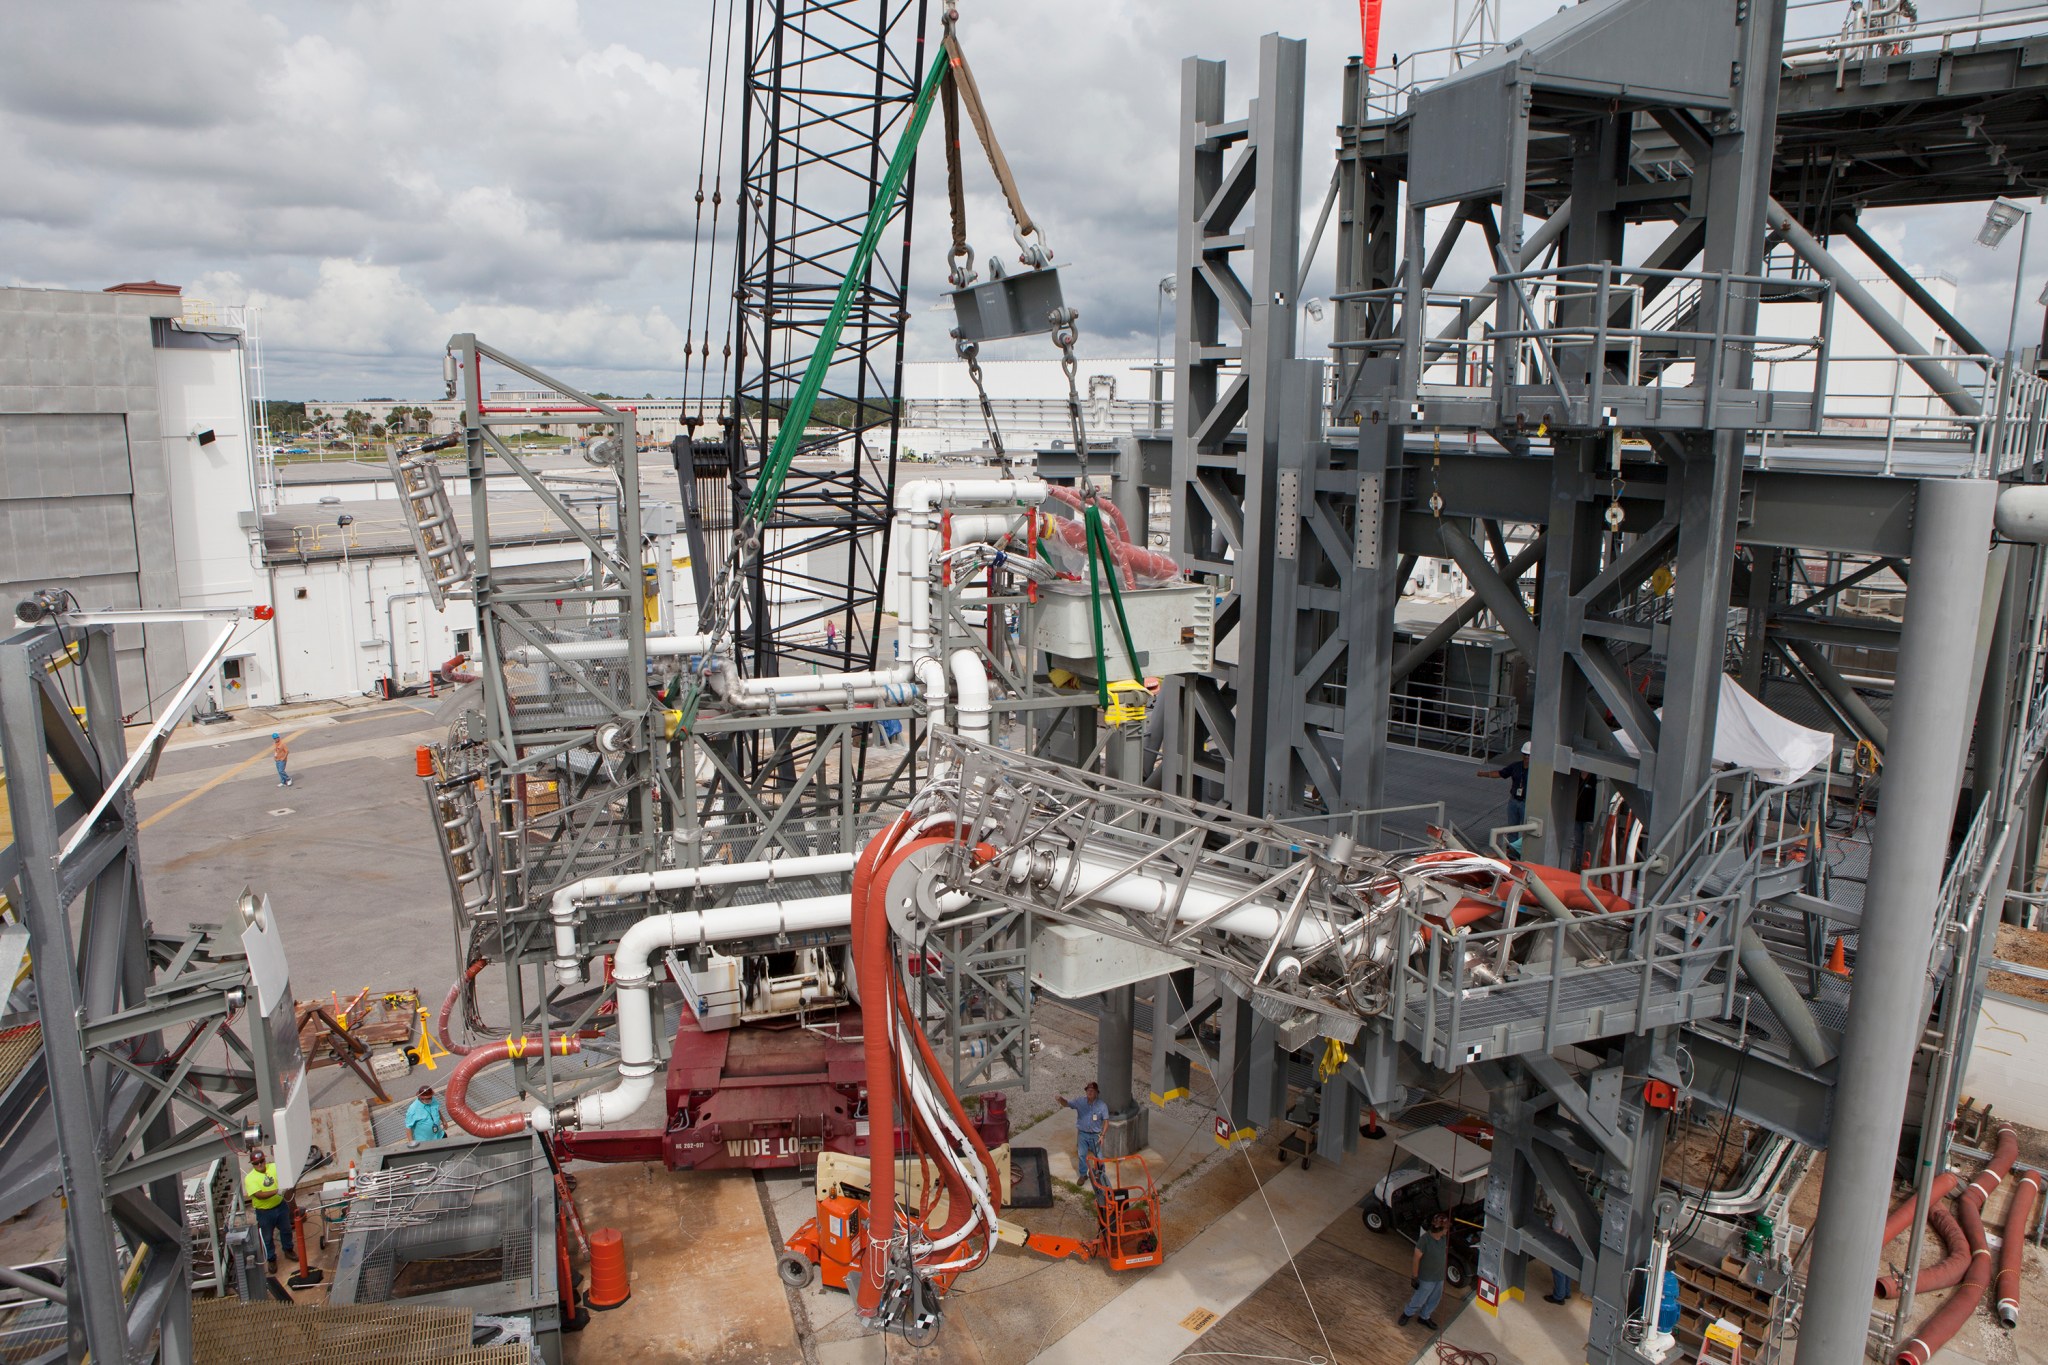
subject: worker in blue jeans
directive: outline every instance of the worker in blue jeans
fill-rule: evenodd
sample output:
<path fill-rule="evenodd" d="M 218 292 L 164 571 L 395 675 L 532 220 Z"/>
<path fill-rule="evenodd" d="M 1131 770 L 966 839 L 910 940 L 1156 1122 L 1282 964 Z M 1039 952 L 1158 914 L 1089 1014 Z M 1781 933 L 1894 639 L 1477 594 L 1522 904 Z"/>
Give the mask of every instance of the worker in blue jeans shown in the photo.
<path fill-rule="evenodd" d="M 1062 1106 L 1074 1109 L 1077 1115 L 1077 1179 L 1090 1180 L 1090 1163 L 1101 1161 L 1101 1141 L 1108 1115 L 1107 1105 L 1099 1099 L 1099 1086 L 1091 1080 L 1085 1087 L 1083 1098 L 1056 1097 Z"/>
<path fill-rule="evenodd" d="M 1432 1215 L 1416 1243 L 1411 1279 L 1412 1292 L 1399 1315 L 1397 1325 L 1405 1327 L 1411 1320 L 1418 1319 L 1424 1327 L 1432 1331 L 1439 1330 L 1434 1315 L 1442 1299 L 1448 1259 L 1449 1214 L 1439 1212 Z"/>
<path fill-rule="evenodd" d="M 248 1154 L 250 1169 L 244 1178 L 245 1197 L 255 1213 L 269 1269 L 276 1270 L 279 1242 L 286 1257 L 296 1256 L 291 1217 L 292 1210 L 286 1200 L 287 1191 L 280 1187 L 278 1170 L 261 1149 L 252 1149 Z"/>

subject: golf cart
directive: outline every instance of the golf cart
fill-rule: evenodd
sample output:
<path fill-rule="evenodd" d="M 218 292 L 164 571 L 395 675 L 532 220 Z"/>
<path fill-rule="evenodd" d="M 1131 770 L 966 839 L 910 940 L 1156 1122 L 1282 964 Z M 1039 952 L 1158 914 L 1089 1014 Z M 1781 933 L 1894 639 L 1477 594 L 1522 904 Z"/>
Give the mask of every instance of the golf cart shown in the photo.
<path fill-rule="evenodd" d="M 1445 1210 L 1452 1218 L 1446 1279 L 1452 1287 L 1463 1287 L 1473 1279 L 1484 1216 L 1483 1198 L 1491 1154 L 1483 1147 L 1440 1125 L 1421 1129 L 1396 1139 L 1391 1153 L 1388 1173 L 1377 1182 L 1364 1201 L 1361 1220 L 1372 1230 L 1416 1240 L 1432 1214 Z"/>

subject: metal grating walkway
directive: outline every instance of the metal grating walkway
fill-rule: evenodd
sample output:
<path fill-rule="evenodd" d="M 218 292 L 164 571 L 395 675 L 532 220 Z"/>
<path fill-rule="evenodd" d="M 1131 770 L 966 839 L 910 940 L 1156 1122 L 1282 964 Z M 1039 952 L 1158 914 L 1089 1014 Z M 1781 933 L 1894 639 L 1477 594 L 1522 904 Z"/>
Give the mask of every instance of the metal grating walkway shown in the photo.
<path fill-rule="evenodd" d="M 194 1354 L 197 1365 L 528 1365 L 532 1354 L 525 1344 L 475 1347 L 473 1313 L 464 1309 L 384 1306 L 301 1306 L 286 1304 L 246 1304 L 234 1299 L 203 1299 L 193 1304 Z"/>

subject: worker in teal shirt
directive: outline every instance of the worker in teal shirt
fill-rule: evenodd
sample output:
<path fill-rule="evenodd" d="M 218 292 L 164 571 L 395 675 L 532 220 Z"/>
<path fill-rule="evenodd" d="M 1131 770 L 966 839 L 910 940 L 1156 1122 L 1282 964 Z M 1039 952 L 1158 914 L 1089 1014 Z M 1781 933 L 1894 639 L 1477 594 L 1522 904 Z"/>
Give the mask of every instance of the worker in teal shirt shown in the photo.
<path fill-rule="evenodd" d="M 409 1145 L 416 1146 L 423 1142 L 440 1140 L 446 1137 L 446 1110 L 431 1086 L 422 1086 L 417 1093 L 417 1098 L 409 1104 L 404 1120 L 411 1136 Z"/>

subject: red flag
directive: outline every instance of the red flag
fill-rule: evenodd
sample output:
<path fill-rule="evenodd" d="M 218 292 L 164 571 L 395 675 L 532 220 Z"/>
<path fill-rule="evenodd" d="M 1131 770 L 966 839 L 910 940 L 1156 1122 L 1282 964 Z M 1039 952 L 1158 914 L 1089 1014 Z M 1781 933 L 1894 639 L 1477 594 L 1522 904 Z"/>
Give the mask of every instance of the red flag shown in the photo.
<path fill-rule="evenodd" d="M 1377 68 L 1377 60 L 1382 0 L 1360 0 L 1363 65 L 1369 72 Z"/>

